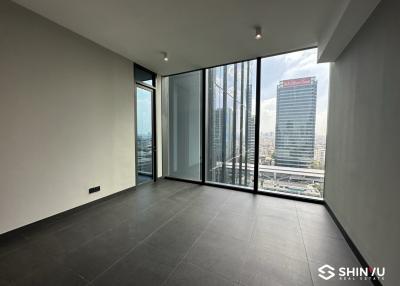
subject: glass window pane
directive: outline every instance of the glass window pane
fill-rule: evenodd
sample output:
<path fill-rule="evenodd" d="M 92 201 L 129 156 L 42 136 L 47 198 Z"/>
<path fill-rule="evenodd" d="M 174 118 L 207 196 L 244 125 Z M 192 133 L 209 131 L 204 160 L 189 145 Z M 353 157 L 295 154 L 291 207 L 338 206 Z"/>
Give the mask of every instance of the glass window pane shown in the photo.
<path fill-rule="evenodd" d="M 168 170 L 165 170 L 168 176 L 199 181 L 201 178 L 201 108 L 202 101 L 201 82 L 201 71 L 188 73 L 167 77 L 163 79 L 164 99 L 168 100 L 162 104 L 169 110 L 167 118 L 169 127 L 167 132 L 168 140 L 168 148 L 166 156 L 168 161 Z"/>
<path fill-rule="evenodd" d="M 327 113 L 329 78 L 329 64 L 317 64 L 317 49 L 310 49 L 266 58 L 262 59 L 260 121 L 259 190 L 290 194 L 318 198 L 323 198 L 323 193 L 326 140 Z"/>
<path fill-rule="evenodd" d="M 222 66 L 205 70 L 207 77 L 206 82 L 207 86 L 206 93 L 207 104 L 206 109 L 206 137 L 206 180 L 210 182 L 253 188 L 254 168 L 255 132 L 255 101 L 256 79 L 256 60 L 245 62 Z"/>
<path fill-rule="evenodd" d="M 152 177 L 153 173 L 153 162 L 152 157 L 153 153 L 152 142 L 152 92 L 148 90 L 143 88 L 137 87 L 136 91 L 137 117 L 137 156 L 139 183 L 141 179 L 140 176 L 147 176 Z"/>

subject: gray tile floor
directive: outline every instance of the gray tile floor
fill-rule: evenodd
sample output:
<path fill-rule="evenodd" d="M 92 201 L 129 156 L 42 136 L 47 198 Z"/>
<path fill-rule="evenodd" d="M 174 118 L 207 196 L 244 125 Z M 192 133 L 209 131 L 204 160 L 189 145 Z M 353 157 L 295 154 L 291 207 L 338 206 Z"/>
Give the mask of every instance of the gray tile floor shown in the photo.
<path fill-rule="evenodd" d="M 142 175 L 138 174 L 137 179 L 138 185 L 152 181 L 153 181 L 153 180 L 152 176 Z"/>
<path fill-rule="evenodd" d="M 191 184 L 160 179 L 157 183 L 142 185 L 136 189 L 83 209 L 73 214 L 56 217 L 48 221 L 32 225 L 21 233 L 0 238 L 0 285 L 188 285 L 371 285 L 367 282 L 353 281 L 347 282 L 332 280 L 328 283 L 317 276 L 317 268 L 327 263 L 333 265 L 358 266 L 358 262 L 324 207 L 320 205 Z"/>

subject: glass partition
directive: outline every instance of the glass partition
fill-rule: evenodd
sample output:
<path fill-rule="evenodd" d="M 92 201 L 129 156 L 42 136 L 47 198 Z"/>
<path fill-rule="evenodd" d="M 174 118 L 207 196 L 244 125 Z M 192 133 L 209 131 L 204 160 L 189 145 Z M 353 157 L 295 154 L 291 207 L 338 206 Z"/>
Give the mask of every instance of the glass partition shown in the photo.
<path fill-rule="evenodd" d="M 201 111 L 202 97 L 201 84 L 202 80 L 201 71 L 197 71 L 163 78 L 163 102 L 164 108 L 168 111 L 164 119 L 168 126 L 168 131 L 163 133 L 167 138 L 167 148 L 164 157 L 168 163 L 164 165 L 164 172 L 170 177 L 200 181 L 201 177 Z"/>

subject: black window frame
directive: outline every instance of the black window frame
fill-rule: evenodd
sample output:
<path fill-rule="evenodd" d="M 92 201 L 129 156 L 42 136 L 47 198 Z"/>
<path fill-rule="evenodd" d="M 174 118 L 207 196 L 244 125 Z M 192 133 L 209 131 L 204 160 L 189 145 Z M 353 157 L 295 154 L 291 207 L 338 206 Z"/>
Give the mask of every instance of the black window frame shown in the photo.
<path fill-rule="evenodd" d="M 136 103 L 137 95 L 137 89 L 138 87 L 152 92 L 152 139 L 153 151 L 152 155 L 153 165 L 153 182 L 156 182 L 158 177 L 157 156 L 157 125 L 156 118 L 157 120 L 156 111 L 156 79 L 157 75 L 150 70 L 138 64 L 134 63 L 133 65 L 134 87 L 135 121 L 135 140 L 137 140 L 137 112 L 136 108 L 137 102 Z M 151 75 L 152 85 L 150 85 L 136 78 L 136 70 L 140 70 L 150 74 Z M 136 169 L 138 165 L 137 150 L 137 146 L 136 142 L 135 143 L 135 174 L 136 185 L 138 181 L 138 173 Z"/>
<path fill-rule="evenodd" d="M 290 199 L 320 204 L 324 204 L 324 197 L 320 198 L 307 197 L 290 194 L 278 193 L 262 191 L 259 191 L 258 181 L 259 179 L 259 154 L 260 118 L 261 86 L 261 61 L 262 59 L 295 52 L 318 48 L 315 46 L 311 46 L 305 48 L 288 51 L 286 52 L 273 54 L 265 56 L 247 59 L 224 64 L 172 74 L 162 76 L 163 78 L 196 71 L 202 71 L 202 99 L 201 118 L 202 122 L 201 127 L 201 144 L 202 142 L 201 151 L 201 180 L 199 181 L 178 178 L 169 176 L 165 176 L 166 179 L 192 183 L 208 186 L 229 189 L 256 194 Z M 255 130 L 254 180 L 252 189 L 240 186 L 210 182 L 206 180 L 206 166 L 205 162 L 206 150 L 206 91 L 206 71 L 211 68 L 227 66 L 233 64 L 239 63 L 256 60 L 256 95 Z M 325 179 L 324 181 L 324 187 L 325 185 Z"/>
<path fill-rule="evenodd" d="M 135 63 L 134 66 L 134 71 L 135 83 L 145 86 L 149 88 L 156 89 L 156 73 L 140 65 Z M 152 84 L 149 84 L 144 81 L 139 79 L 137 75 L 139 74 L 137 73 L 148 74 L 151 78 L 151 80 Z"/>

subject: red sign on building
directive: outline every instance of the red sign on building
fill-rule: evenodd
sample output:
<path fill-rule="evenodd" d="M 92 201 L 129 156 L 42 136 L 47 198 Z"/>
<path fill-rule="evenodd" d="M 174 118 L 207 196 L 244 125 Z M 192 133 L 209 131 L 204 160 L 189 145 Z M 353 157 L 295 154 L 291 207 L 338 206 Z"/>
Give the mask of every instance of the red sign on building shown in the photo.
<path fill-rule="evenodd" d="M 304 78 L 300 78 L 296 79 L 284 80 L 282 81 L 283 85 L 283 87 L 296 86 L 302 85 L 306 85 L 311 83 L 311 77 L 308 77 Z"/>

